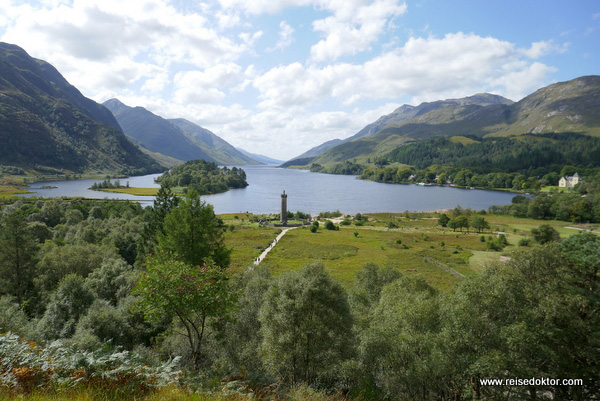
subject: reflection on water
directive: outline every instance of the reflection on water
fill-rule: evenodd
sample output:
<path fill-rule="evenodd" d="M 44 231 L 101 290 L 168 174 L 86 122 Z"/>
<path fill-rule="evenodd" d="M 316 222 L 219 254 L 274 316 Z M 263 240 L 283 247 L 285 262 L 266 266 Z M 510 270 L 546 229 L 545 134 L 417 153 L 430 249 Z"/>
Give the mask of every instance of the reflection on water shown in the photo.
<path fill-rule="evenodd" d="M 204 200 L 213 205 L 216 213 L 248 212 L 257 213 L 279 213 L 281 200 L 280 195 L 284 189 L 288 195 L 288 209 L 293 212 L 300 211 L 315 214 L 324 211 L 340 210 L 345 213 L 427 211 L 452 208 L 458 205 L 476 210 L 486 209 L 493 204 L 509 204 L 514 194 L 505 192 L 484 190 L 469 190 L 446 187 L 388 184 L 359 180 L 352 176 L 347 176 L 313 173 L 305 170 L 285 169 L 267 166 L 241 166 L 247 173 L 248 188 L 234 189 L 224 193 L 202 196 Z M 102 178 L 83 180 L 59 181 L 33 183 L 29 189 L 35 194 L 26 194 L 21 196 L 57 197 L 61 196 L 95 198 L 128 199 L 138 201 L 143 205 L 152 205 L 153 197 L 93 191 L 88 188 L 95 182 L 102 182 Z M 120 179 L 122 185 L 129 181 L 130 187 L 160 187 L 153 181 L 158 174 Z M 49 189 L 40 189 L 44 184 L 58 187 Z"/>

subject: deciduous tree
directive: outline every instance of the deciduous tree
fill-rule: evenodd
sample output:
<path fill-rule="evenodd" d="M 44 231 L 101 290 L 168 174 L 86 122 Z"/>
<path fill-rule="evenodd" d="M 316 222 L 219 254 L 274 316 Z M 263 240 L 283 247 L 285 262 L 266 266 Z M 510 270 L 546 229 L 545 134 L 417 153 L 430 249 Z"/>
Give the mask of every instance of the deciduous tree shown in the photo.
<path fill-rule="evenodd" d="M 188 264 L 197 266 L 214 263 L 218 267 L 225 268 L 229 266 L 231 250 L 224 245 L 223 232 L 214 213 L 212 205 L 206 204 L 194 190 L 190 190 L 183 201 L 166 215 L 163 226 L 163 232 L 158 235 L 158 249 L 173 254 L 174 257 Z"/>
<path fill-rule="evenodd" d="M 148 258 L 145 272 L 140 278 L 134 291 L 139 297 L 138 307 L 152 321 L 160 322 L 166 315 L 171 316 L 183 331 L 188 343 L 194 369 L 200 369 L 203 342 L 208 322 L 212 318 L 217 319 L 226 317 L 234 303 L 234 299 L 229 291 L 226 273 L 218 267 L 207 265 L 190 265 L 162 254 L 158 254 Z"/>
<path fill-rule="evenodd" d="M 347 356 L 350 349 L 349 338 L 352 326 L 352 319 L 346 296 L 341 285 L 333 280 L 326 272 L 321 262 L 307 264 L 301 271 L 287 273 L 281 276 L 275 285 L 269 288 L 259 315 L 263 337 L 262 349 L 264 362 L 269 372 L 282 378 L 284 382 L 292 384 L 304 382 L 310 384 L 336 376 L 336 368 Z"/>

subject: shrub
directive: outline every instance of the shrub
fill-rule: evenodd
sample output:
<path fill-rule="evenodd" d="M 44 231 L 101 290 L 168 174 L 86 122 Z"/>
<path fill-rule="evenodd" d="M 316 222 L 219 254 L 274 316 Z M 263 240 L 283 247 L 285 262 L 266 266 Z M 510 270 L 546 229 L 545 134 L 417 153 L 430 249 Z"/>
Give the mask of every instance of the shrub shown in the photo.
<path fill-rule="evenodd" d="M 547 224 L 541 224 L 538 228 L 534 228 L 530 231 L 537 243 L 544 244 L 551 242 L 560 241 L 560 235 L 557 230 L 556 230 L 551 226 Z"/>
<path fill-rule="evenodd" d="M 137 355 L 126 351 L 118 352 L 107 351 L 105 347 L 93 352 L 77 351 L 63 345 L 60 341 L 56 341 L 44 348 L 38 346 L 33 342 L 28 342 L 13 334 L 0 336 L 0 386 L 14 392 L 29 392 L 41 387 L 46 389 L 67 390 L 75 386 L 101 389 L 114 395 L 131 399 L 156 387 L 171 385 L 177 382 L 181 372 L 175 369 L 179 362 L 179 358 L 172 359 L 162 365 L 153 367 L 145 366 Z"/>

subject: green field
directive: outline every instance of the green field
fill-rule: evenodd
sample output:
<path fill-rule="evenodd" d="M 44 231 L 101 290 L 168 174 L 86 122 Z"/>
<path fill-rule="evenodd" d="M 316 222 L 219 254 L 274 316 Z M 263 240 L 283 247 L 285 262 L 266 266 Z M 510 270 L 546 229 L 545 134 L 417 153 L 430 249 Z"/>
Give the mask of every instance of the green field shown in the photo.
<path fill-rule="evenodd" d="M 0 197 L 11 197 L 17 194 L 22 194 L 30 192 L 28 191 L 24 188 L 20 187 L 10 186 L 0 185 Z"/>
<path fill-rule="evenodd" d="M 434 286 L 443 290 L 450 290 L 462 277 L 478 273 L 487 263 L 497 261 L 516 247 L 520 239 L 530 236 L 530 230 L 542 224 L 549 224 L 558 230 L 562 238 L 578 232 L 572 223 L 559 221 L 544 221 L 501 215 L 484 215 L 492 230 L 479 234 L 472 231 L 463 233 L 440 227 L 437 223 L 438 214 L 432 213 L 368 214 L 369 220 L 364 226 L 341 226 L 338 231 L 324 230 L 322 220 L 317 233 L 311 233 L 308 227 L 300 227 L 289 231 L 263 261 L 277 275 L 287 271 L 299 269 L 308 262 L 322 260 L 332 276 L 347 286 L 351 286 L 357 272 L 368 262 L 397 269 L 406 274 L 421 274 Z M 242 271 L 256 259 L 282 230 L 272 227 L 261 227 L 252 221 L 255 215 L 240 213 L 219 216 L 228 228 L 225 234 L 226 244 L 232 248 L 231 272 Z M 502 252 L 488 251 L 481 237 L 496 237 L 499 231 L 506 234 L 509 244 Z M 586 225 L 586 229 L 598 229 L 598 225 Z M 391 220 L 398 228 L 387 229 Z"/>
<path fill-rule="evenodd" d="M 156 196 L 159 188 L 139 188 L 132 187 L 128 188 L 110 188 L 96 189 L 96 190 L 105 192 L 122 193 L 140 196 Z"/>

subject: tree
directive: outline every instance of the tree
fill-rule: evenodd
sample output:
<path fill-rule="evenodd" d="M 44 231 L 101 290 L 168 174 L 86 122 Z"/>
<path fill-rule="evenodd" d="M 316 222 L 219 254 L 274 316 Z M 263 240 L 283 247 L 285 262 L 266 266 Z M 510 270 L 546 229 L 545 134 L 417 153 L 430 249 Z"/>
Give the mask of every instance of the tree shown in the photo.
<path fill-rule="evenodd" d="M 443 314 L 447 319 L 444 335 L 448 356 L 453 362 L 457 392 L 463 392 L 467 388 L 473 391 L 473 399 L 504 399 L 507 389 L 479 386 L 479 378 L 530 377 L 577 377 L 583 379 L 584 386 L 529 386 L 520 390 L 525 393 L 515 399 L 536 399 L 546 392 L 553 399 L 587 400 L 600 391 L 596 372 L 600 359 L 597 349 L 600 339 L 597 329 L 600 323 L 599 302 L 600 239 L 596 235 L 583 233 L 571 237 L 559 245 L 552 243 L 532 249 L 513 252 L 511 260 L 504 264 L 490 265 L 481 274 L 470 277 L 461 283 L 445 304 Z"/>
<path fill-rule="evenodd" d="M 457 219 L 449 219 L 447 223 L 447 225 L 448 227 L 453 229 L 454 233 L 456 230 L 456 229 L 461 227 Z"/>
<path fill-rule="evenodd" d="M 258 318 L 259 312 L 269 287 L 273 284 L 273 279 L 269 268 L 259 264 L 253 268 L 233 277 L 234 286 L 240 293 L 232 320 L 228 321 L 222 332 L 225 340 L 221 349 L 231 370 L 236 374 L 247 372 L 252 376 L 264 375 L 264 371 L 260 351 L 262 341 L 261 330 L 261 324 Z"/>
<path fill-rule="evenodd" d="M 364 291 L 368 299 L 369 305 L 375 305 L 379 300 L 382 289 L 385 285 L 402 277 L 400 271 L 387 267 L 382 268 L 373 263 L 369 262 L 356 274 L 356 288 L 360 291 Z"/>
<path fill-rule="evenodd" d="M 51 294 L 57 287 L 59 282 L 66 276 L 73 273 L 85 278 L 93 271 L 98 268 L 103 264 L 108 264 L 115 259 L 119 260 L 113 249 L 90 244 L 84 244 L 80 245 L 74 245 L 54 246 L 48 250 L 37 266 L 34 282 L 42 303 L 47 302 Z"/>
<path fill-rule="evenodd" d="M 532 236 L 534 237 L 535 241 L 541 244 L 545 244 L 551 242 L 557 241 L 560 239 L 560 235 L 557 230 L 556 230 L 551 226 L 547 224 L 542 224 L 537 228 L 533 228 L 531 231 Z"/>
<path fill-rule="evenodd" d="M 44 314 L 38 323 L 38 330 L 44 339 L 50 340 L 61 338 L 69 338 L 74 334 L 77 323 L 79 319 L 87 310 L 94 300 L 94 294 L 85 286 L 83 277 L 76 274 L 69 274 L 61 280 L 57 289 L 52 295 L 49 303 Z"/>
<path fill-rule="evenodd" d="M 312 384 L 319 380 L 323 381 L 336 376 L 336 367 L 347 357 L 350 350 L 349 337 L 352 327 L 352 319 L 347 299 L 342 286 L 329 276 L 321 262 L 306 264 L 300 271 L 286 273 L 280 276 L 275 285 L 269 288 L 259 314 L 263 338 L 262 349 L 263 357 L 267 370 L 289 384 L 305 383 Z"/>
<path fill-rule="evenodd" d="M 440 349 L 442 343 L 439 335 L 442 319 L 437 291 L 421 277 L 403 277 L 385 286 L 381 292 L 381 297 L 372 312 L 369 327 L 361 332 L 360 359 L 365 369 L 364 377 L 370 379 L 383 394 L 377 398 L 416 400 L 442 399 L 441 395 L 446 384 L 443 376 L 447 361 Z"/>
<path fill-rule="evenodd" d="M 22 214 L 15 212 L 4 217 L 0 225 L 0 295 L 8 294 L 16 297 L 16 302 L 21 305 L 32 294 L 33 288 L 33 281 L 38 247 L 36 239 L 27 225 L 25 218 Z"/>
<path fill-rule="evenodd" d="M 443 215 L 442 213 L 438 219 L 438 224 L 443 227 L 447 227 L 447 225 L 450 219 L 444 212 Z"/>
<path fill-rule="evenodd" d="M 173 317 L 183 330 L 183 334 L 187 340 L 192 360 L 192 365 L 195 370 L 200 368 L 203 342 L 208 322 L 210 318 L 219 319 L 226 318 L 234 303 L 234 298 L 230 292 L 228 286 L 226 273 L 218 267 L 207 265 L 190 265 L 178 260 L 173 259 L 164 254 L 158 254 L 147 258 L 146 271 L 140 278 L 133 292 L 140 297 L 136 308 L 144 312 L 145 316 L 152 321 L 159 322 L 163 319 L 165 315 Z"/>
<path fill-rule="evenodd" d="M 473 228 L 475 228 L 478 233 L 479 233 L 486 229 L 489 229 L 490 227 L 489 223 L 482 217 L 480 216 L 475 216 L 473 219 L 472 224 Z"/>
<path fill-rule="evenodd" d="M 164 234 L 163 224 L 165 218 L 169 212 L 179 205 L 180 199 L 172 191 L 170 186 L 166 182 L 162 182 L 156 196 L 152 207 L 147 208 L 149 215 L 147 223 L 142 234 L 142 246 L 140 250 L 144 253 L 149 253 L 155 245 L 157 236 L 159 233 Z"/>
<path fill-rule="evenodd" d="M 85 284 L 94 294 L 97 298 L 108 301 L 113 306 L 117 306 L 120 300 L 128 296 L 135 283 L 135 274 L 127 263 L 120 259 L 104 259 L 100 267 L 92 271 L 85 280 Z"/>
<path fill-rule="evenodd" d="M 456 223 L 461 230 L 461 233 L 463 228 L 466 228 L 468 233 L 468 231 L 470 224 L 468 217 L 464 215 L 461 215 L 455 218 Z"/>
<path fill-rule="evenodd" d="M 169 212 L 164 219 L 163 232 L 158 234 L 158 250 L 172 253 L 174 257 L 188 264 L 196 266 L 214 264 L 221 268 L 229 267 L 231 250 L 224 245 L 223 232 L 219 226 L 219 222 L 214 213 L 212 205 L 207 204 L 201 200 L 197 192 L 193 190 L 189 190 L 183 202 Z"/>
<path fill-rule="evenodd" d="M 334 223 L 330 220 L 326 220 L 324 226 L 325 229 L 330 230 L 336 230 L 336 227 Z"/>

